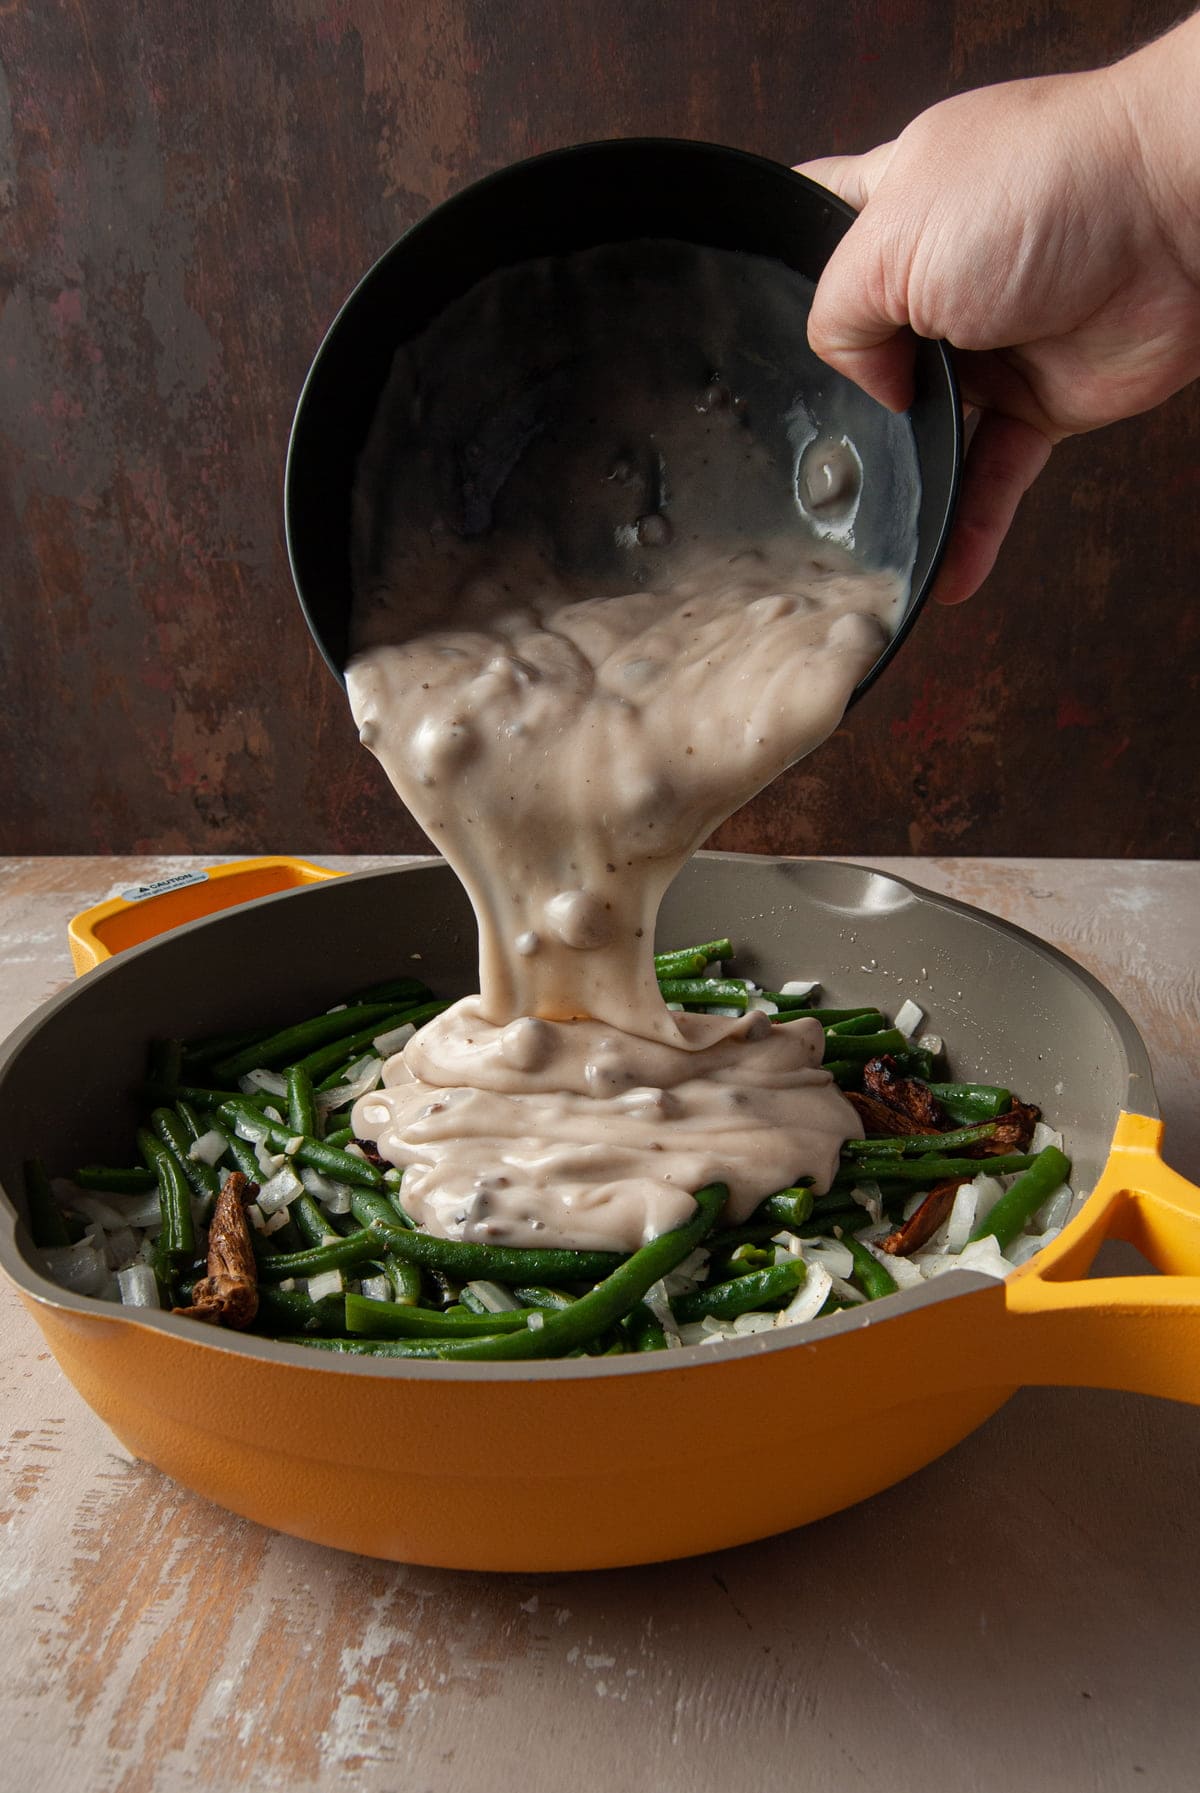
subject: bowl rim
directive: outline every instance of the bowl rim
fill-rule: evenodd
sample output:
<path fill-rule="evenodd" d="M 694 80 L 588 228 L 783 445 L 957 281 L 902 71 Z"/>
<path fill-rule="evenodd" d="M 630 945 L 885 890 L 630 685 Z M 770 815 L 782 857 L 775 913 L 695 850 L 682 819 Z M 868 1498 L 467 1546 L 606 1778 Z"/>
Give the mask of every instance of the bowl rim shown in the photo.
<path fill-rule="evenodd" d="M 289 429 L 283 480 L 284 531 L 287 556 L 294 589 L 309 632 L 324 662 L 340 684 L 346 671 L 330 650 L 309 603 L 300 566 L 300 548 L 293 521 L 295 469 L 304 447 L 308 412 L 322 359 L 333 340 L 353 325 L 365 295 L 396 259 L 411 250 L 437 219 L 439 224 L 487 191 L 524 177 L 530 170 L 554 163 L 618 153 L 666 149 L 722 158 L 730 163 L 768 170 L 785 184 L 797 185 L 820 197 L 834 212 L 852 223 L 859 213 L 837 194 L 786 164 L 750 151 L 706 139 L 642 135 L 589 140 L 537 153 L 495 169 L 451 194 L 402 231 L 356 280 L 323 333 L 304 377 Z M 949 342 L 939 339 L 925 339 L 940 360 L 951 427 L 951 463 L 949 484 L 926 574 L 918 590 L 910 590 L 903 616 L 883 650 L 852 691 L 847 710 L 867 692 L 904 643 L 935 584 L 954 523 L 961 483 L 964 448 L 963 408 Z"/>
<path fill-rule="evenodd" d="M 582 1377 L 668 1373 L 729 1364 L 781 1350 L 810 1349 L 826 1340 L 896 1319 L 944 1300 L 972 1294 L 1003 1298 L 1004 1283 L 973 1271 L 950 1271 L 918 1287 L 811 1322 L 798 1332 L 786 1327 L 723 1342 L 719 1347 L 694 1347 L 613 1358 L 541 1359 L 495 1363 L 346 1355 L 307 1345 L 285 1345 L 267 1338 L 204 1327 L 163 1310 L 131 1309 L 64 1290 L 32 1266 L 18 1242 L 18 1228 L 28 1237 L 12 1196 L 0 1187 L 0 1266 L 28 1303 L 68 1313 L 88 1322 L 133 1326 L 205 1350 L 251 1358 L 289 1369 L 369 1376 L 397 1381 L 413 1379 L 456 1382 L 570 1381 Z M 755 859 L 760 864 L 832 866 L 870 875 L 896 885 L 923 908 L 958 914 L 1019 944 L 1076 982 L 1103 1010 L 1123 1054 L 1131 1109 L 1156 1118 L 1159 1113 L 1148 1052 L 1133 1019 L 1104 984 L 1068 955 L 1019 926 L 971 905 L 926 889 L 893 872 L 807 856 L 777 855 Z M 439 856 L 429 855 L 256 899 L 255 907 L 313 899 L 345 882 L 395 877 L 430 867 L 448 867 Z M 76 999 L 84 980 L 75 980 L 28 1015 L 0 1046 L 0 1080 L 46 1021 Z M 202 917 L 116 956 L 86 974 L 86 987 L 121 973 L 122 965 L 154 951 L 162 942 L 230 921 L 237 909 Z M 745 862 L 747 854 L 706 851 L 695 858 Z M 1063 1232 L 1065 1238 L 1081 1223 L 1078 1210 Z"/>

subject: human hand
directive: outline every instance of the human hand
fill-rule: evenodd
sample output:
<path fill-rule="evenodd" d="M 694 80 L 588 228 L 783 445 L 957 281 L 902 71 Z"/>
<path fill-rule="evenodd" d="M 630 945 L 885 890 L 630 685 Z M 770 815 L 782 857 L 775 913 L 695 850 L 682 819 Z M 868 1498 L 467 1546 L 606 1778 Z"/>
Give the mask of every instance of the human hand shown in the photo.
<path fill-rule="evenodd" d="M 1110 70 L 1004 84 L 956 96 L 921 113 L 895 140 L 858 157 L 828 157 L 799 169 L 861 211 L 819 281 L 808 332 L 815 352 L 891 409 L 903 409 L 912 399 L 913 334 L 952 342 L 964 401 L 979 412 L 966 462 L 956 524 L 934 593 L 945 604 L 968 598 L 988 575 L 1020 500 L 1060 439 L 1149 409 L 1200 374 L 1200 137 L 1195 124 L 1200 87 L 1200 15 Z"/>

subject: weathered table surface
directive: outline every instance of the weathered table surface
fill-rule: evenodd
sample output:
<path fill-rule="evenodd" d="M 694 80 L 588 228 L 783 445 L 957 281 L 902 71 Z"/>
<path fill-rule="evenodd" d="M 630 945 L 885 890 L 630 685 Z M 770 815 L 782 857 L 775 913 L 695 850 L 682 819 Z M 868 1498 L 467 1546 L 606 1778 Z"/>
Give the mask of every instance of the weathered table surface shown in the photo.
<path fill-rule="evenodd" d="M 0 1290 L 4 1671 L 0 1692 L 5 1784 L 39 1790 L 264 1789 L 469 1790 L 762 1788 L 1052 1790 L 1193 1789 L 1200 1730 L 1196 1612 L 1200 1580 L 1200 1414 L 1148 1398 L 1067 1390 L 1024 1392 L 960 1448 L 905 1484 L 819 1526 L 709 1558 L 615 1574 L 498 1578 L 400 1567 L 309 1546 L 227 1515 L 130 1458 L 75 1395 L 8 1287 Z M 1200 1178 L 1200 1115 L 1193 1088 L 1200 1029 L 1200 868 L 1182 864 L 918 859 L 877 863 L 1014 920 L 1065 949 L 1108 982 L 1142 1027 L 1154 1063 L 1172 1161 Z M 64 925 L 71 913 L 131 884 L 206 860 L 0 860 L 0 1035 L 70 976 Z"/>

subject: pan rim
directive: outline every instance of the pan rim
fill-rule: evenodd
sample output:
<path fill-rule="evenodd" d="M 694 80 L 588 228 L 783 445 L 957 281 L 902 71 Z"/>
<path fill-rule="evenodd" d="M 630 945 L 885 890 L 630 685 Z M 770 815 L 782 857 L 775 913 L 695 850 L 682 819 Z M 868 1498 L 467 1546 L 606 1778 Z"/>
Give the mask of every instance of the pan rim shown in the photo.
<path fill-rule="evenodd" d="M 692 1348 L 682 1362 L 675 1351 L 602 1359 L 535 1360 L 496 1364 L 419 1359 L 358 1357 L 241 1334 L 202 1329 L 165 1311 L 130 1309 L 62 1289 L 33 1267 L 18 1243 L 18 1226 L 24 1231 L 13 1197 L 0 1185 L 0 1266 L 26 1302 L 95 1322 L 133 1326 L 199 1349 L 264 1362 L 280 1368 L 365 1376 L 392 1381 L 417 1380 L 514 1383 L 588 1379 L 598 1376 L 671 1373 L 740 1362 L 784 1350 L 815 1350 L 823 1341 L 898 1319 L 939 1301 L 992 1291 L 1003 1299 L 1004 1282 L 967 1270 L 950 1272 L 880 1303 L 867 1303 L 810 1323 L 801 1336 L 788 1336 L 790 1328 L 724 1341 L 719 1348 Z M 703 852 L 694 857 L 708 861 L 830 867 L 871 875 L 900 888 L 924 907 L 955 913 L 1022 945 L 1082 986 L 1105 1012 L 1123 1052 L 1132 1110 L 1157 1119 L 1159 1112 L 1147 1050 L 1133 1019 L 1105 985 L 1070 956 L 1022 928 L 967 903 L 931 891 L 891 871 L 803 855 L 759 856 L 728 852 Z M 38 1006 L 0 1045 L 0 1081 L 44 1023 L 76 999 L 81 989 L 118 973 L 123 964 L 155 950 L 163 941 L 229 922 L 239 911 L 232 909 L 197 919 L 109 959 Z M 254 907 L 317 897 L 348 881 L 384 879 L 446 865 L 439 855 L 428 855 L 256 899 Z M 1064 1239 L 1081 1223 L 1078 1212 L 1064 1230 Z"/>

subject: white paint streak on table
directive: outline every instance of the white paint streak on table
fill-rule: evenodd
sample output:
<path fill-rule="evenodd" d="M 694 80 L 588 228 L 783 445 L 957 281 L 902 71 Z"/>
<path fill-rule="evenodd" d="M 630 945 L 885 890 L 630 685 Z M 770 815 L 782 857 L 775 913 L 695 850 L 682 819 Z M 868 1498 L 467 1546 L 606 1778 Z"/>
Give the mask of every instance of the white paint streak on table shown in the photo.
<path fill-rule="evenodd" d="M 1196 1689 L 1200 1519 L 1200 1414 L 1151 1399 L 1070 1390 L 1025 1392 L 952 1454 L 897 1489 L 801 1533 L 682 1564 L 588 1576 L 486 1577 L 393 1566 L 312 1547 L 229 1516 L 128 1457 L 64 1381 L 9 1287 L 1 1290 L 0 1603 L 7 1661 L 0 1701 L 5 1784 L 46 1792 L 147 1793 L 247 1787 L 313 1793 L 349 1783 L 364 1793 L 651 1789 L 805 1787 L 806 1793 L 949 1788 L 991 1793 L 1096 1793 L 1193 1788 L 1200 1735 Z M 1172 1162 L 1200 1178 L 1200 1113 L 1193 1088 L 1200 1033 L 1200 870 L 1189 864 L 897 859 L 880 866 L 1008 917 L 1067 950 L 1101 977 L 1131 1010 L 1151 1048 Z M 70 914 L 130 885 L 214 860 L 0 860 L 0 1034 L 69 979 L 64 926 Z"/>

